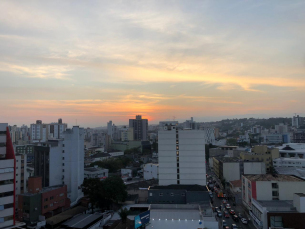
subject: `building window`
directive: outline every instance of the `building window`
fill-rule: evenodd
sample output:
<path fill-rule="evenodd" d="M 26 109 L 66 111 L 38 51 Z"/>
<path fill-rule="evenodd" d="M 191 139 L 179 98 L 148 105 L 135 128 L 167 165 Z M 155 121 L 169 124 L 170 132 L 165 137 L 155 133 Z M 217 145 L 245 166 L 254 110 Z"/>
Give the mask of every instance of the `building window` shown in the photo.
<path fill-rule="evenodd" d="M 54 198 L 54 196 L 52 196 L 51 195 L 50 200 L 53 200 Z"/>
<path fill-rule="evenodd" d="M 181 193 L 181 196 L 185 196 L 185 193 Z"/>
<path fill-rule="evenodd" d="M 272 191 L 272 196 L 278 196 L 278 194 L 279 196 L 278 191 Z"/>
<path fill-rule="evenodd" d="M 63 151 L 62 149 L 62 153 L 65 153 L 64 149 Z"/>
<path fill-rule="evenodd" d="M 45 198 L 44 200 L 45 202 L 48 201 L 48 198 Z"/>
<path fill-rule="evenodd" d="M 179 156 L 179 151 L 176 151 L 176 155 Z"/>
<path fill-rule="evenodd" d="M 163 193 L 159 193 L 159 196 L 163 196 Z"/>
<path fill-rule="evenodd" d="M 66 164 L 62 163 L 62 167 L 63 166 Z"/>
<path fill-rule="evenodd" d="M 51 203 L 50 206 L 51 208 L 53 205 L 53 203 Z"/>
<path fill-rule="evenodd" d="M 46 205 L 45 204 L 44 209 L 47 209 L 48 207 L 48 205 Z"/>
<path fill-rule="evenodd" d="M 272 188 L 278 188 L 278 184 L 276 183 L 272 183 Z"/>
<path fill-rule="evenodd" d="M 62 157 L 63 160 L 66 158 Z"/>
<path fill-rule="evenodd" d="M 176 146 L 176 150 L 179 150 L 179 146 Z"/>
<path fill-rule="evenodd" d="M 62 193 L 58 196 L 63 196 L 65 194 L 63 193 Z"/>
<path fill-rule="evenodd" d="M 174 193 L 171 193 L 170 196 L 174 196 Z"/>

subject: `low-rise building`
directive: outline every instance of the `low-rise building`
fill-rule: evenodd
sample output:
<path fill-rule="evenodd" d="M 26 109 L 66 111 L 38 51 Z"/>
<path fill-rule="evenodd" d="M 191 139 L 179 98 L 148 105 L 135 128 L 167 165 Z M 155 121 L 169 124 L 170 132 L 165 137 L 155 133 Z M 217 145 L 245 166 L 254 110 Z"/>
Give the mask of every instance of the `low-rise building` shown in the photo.
<path fill-rule="evenodd" d="M 266 174 L 266 172 L 265 163 L 261 161 L 246 161 L 239 159 L 241 158 L 233 157 L 213 157 L 213 168 L 216 175 L 219 179 L 224 179 L 227 181 L 240 180 L 242 175 L 247 174 Z"/>
<path fill-rule="evenodd" d="M 285 144 L 279 147 L 276 147 L 279 149 L 280 157 L 294 157 L 305 158 L 305 144 L 303 143 L 288 143 L 290 144 Z"/>
<path fill-rule="evenodd" d="M 92 156 L 91 157 L 91 158 L 93 162 L 106 160 L 107 159 L 111 157 L 111 155 L 107 153 L 98 153 Z"/>
<path fill-rule="evenodd" d="M 278 158 L 279 158 L 279 149 L 277 148 L 269 148 L 265 145 L 256 145 L 258 146 L 254 146 L 251 150 L 251 152 L 242 152 L 240 155 L 241 159 L 245 160 L 254 160 L 261 161 L 265 162 L 266 166 L 266 172 L 268 172 L 269 171 L 271 166 L 272 166 L 272 160 Z"/>
<path fill-rule="evenodd" d="M 204 202 L 209 202 L 210 200 L 209 194 L 207 189 L 206 186 L 194 185 L 168 185 L 166 186 L 152 186 L 148 188 L 148 203 L 153 204 L 186 204 Z"/>
<path fill-rule="evenodd" d="M 252 207 L 249 212 L 253 223 L 255 227 L 259 229 L 278 228 L 288 228 L 301 229 L 305 228 L 305 219 L 304 221 L 305 213 L 305 194 L 301 193 L 294 193 L 293 200 L 288 201 L 286 200 L 274 200 L 268 201 L 252 200 Z"/>
<path fill-rule="evenodd" d="M 70 206 L 70 201 L 67 197 L 67 185 L 60 185 L 42 188 L 42 181 L 41 177 L 30 177 L 28 181 L 28 192 L 22 194 L 18 196 L 18 220 L 26 222 L 27 224 L 31 224 L 40 222 L 39 216 L 47 216 L 50 212 L 52 217 L 54 212 L 60 212 L 64 209 Z"/>
<path fill-rule="evenodd" d="M 296 193 L 303 192 L 305 189 L 305 180 L 299 177 L 291 175 L 286 175 L 278 174 L 274 176 L 270 174 L 265 174 L 261 175 L 244 175 L 242 178 L 242 200 L 244 205 L 249 209 L 251 209 L 252 203 L 252 199 L 257 200 L 267 201 L 274 200 L 293 200 L 293 194 Z"/>
<path fill-rule="evenodd" d="M 159 176 L 158 171 L 159 165 L 157 164 L 148 163 L 150 164 L 145 164 L 143 170 L 143 175 L 145 180 L 156 179 L 158 179 L 158 174 Z"/>
<path fill-rule="evenodd" d="M 151 204 L 150 207 L 150 227 L 154 228 L 163 229 L 173 228 L 178 229 L 186 229 L 184 228 L 193 229 L 204 228 L 215 229 L 219 229 L 218 223 L 209 204 L 200 204 L 202 205 L 194 204 L 186 204 L 188 205 L 182 204 L 173 205 L 165 204 Z"/>
<path fill-rule="evenodd" d="M 86 179 L 93 178 L 105 179 L 109 176 L 108 175 L 109 170 L 108 169 L 100 168 L 96 166 L 95 167 L 91 167 L 87 168 L 84 169 L 84 178 L 88 178 Z"/>
<path fill-rule="evenodd" d="M 301 168 L 305 168 L 305 158 L 292 157 L 290 158 L 278 158 L 273 160 L 273 165 L 275 168 L 280 167 L 290 167 Z"/>

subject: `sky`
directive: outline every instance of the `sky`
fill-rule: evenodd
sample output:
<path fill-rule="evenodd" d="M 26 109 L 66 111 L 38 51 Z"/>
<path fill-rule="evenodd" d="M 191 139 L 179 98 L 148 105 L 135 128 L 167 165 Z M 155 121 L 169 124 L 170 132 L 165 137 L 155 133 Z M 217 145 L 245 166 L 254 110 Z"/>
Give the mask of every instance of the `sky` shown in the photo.
<path fill-rule="evenodd" d="M 184 120 L 194 116 L 195 121 L 203 122 L 238 117 L 291 117 L 295 113 L 305 117 L 305 0 L 236 1 L 203 1 L 174 1 L 168 0 L 146 1 L 93 1 L 61 1 L 25 1 L 3 0 L 0 5 L 0 122 L 19 125 L 33 123 L 39 119 L 45 123 L 54 122 L 61 118 L 71 126 L 76 124 L 85 127 L 105 126 L 107 121 L 112 120 L 116 125 L 128 124 L 128 120 L 139 113 L 152 124 L 164 120 Z"/>

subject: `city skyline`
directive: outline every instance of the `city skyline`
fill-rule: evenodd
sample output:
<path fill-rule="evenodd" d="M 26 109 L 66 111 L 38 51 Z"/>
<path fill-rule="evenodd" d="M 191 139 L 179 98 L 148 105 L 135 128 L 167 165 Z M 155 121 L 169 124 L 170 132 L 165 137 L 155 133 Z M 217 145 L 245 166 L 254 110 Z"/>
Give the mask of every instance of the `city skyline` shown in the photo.
<path fill-rule="evenodd" d="M 94 127 L 105 126 L 110 119 L 117 125 L 127 125 L 129 119 L 140 113 L 152 125 L 164 120 L 185 120 L 193 116 L 196 122 L 213 121 L 235 117 L 292 117 L 294 113 L 304 116 L 305 112 L 303 107 L 305 83 L 305 50 L 304 43 L 305 1 L 277 1 L 259 2 L 237 1 L 232 2 L 220 1 L 193 1 L 189 3 L 182 1 L 137 2 L 75 1 L 30 2 L 8 1 L 0 1 L 0 100 L 1 110 L 0 121 L 18 125 L 34 123 L 38 119 L 46 123 L 55 122 L 60 118 L 71 127 L 76 124 L 86 127 Z"/>

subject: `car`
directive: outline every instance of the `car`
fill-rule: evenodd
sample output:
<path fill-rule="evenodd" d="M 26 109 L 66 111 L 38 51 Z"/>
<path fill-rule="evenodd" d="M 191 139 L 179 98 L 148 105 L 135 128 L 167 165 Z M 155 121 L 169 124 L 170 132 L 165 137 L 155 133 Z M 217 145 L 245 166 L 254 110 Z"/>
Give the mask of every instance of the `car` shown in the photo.
<path fill-rule="evenodd" d="M 218 212 L 219 210 L 218 206 L 217 208 L 216 206 L 214 209 L 215 212 Z"/>
<path fill-rule="evenodd" d="M 229 226 L 225 226 L 224 229 L 230 229 L 230 227 Z"/>
<path fill-rule="evenodd" d="M 225 199 L 221 202 L 224 204 L 227 204 L 227 201 Z"/>
<path fill-rule="evenodd" d="M 232 209 L 230 209 L 229 212 L 231 215 L 235 215 L 235 211 Z"/>
<path fill-rule="evenodd" d="M 244 218 L 242 214 L 240 213 L 237 214 L 240 219 L 243 218 Z"/>
<path fill-rule="evenodd" d="M 236 223 L 237 221 L 238 223 L 239 219 L 237 215 L 233 215 L 232 218 Z"/>
<path fill-rule="evenodd" d="M 248 223 L 247 219 L 243 218 L 241 218 L 241 222 L 244 224 L 248 224 Z"/>
<path fill-rule="evenodd" d="M 224 216 L 225 218 L 229 218 L 230 216 L 228 212 L 229 211 L 224 211 Z"/>
<path fill-rule="evenodd" d="M 227 226 L 227 224 L 225 220 L 222 220 L 222 223 L 223 227 Z"/>
<path fill-rule="evenodd" d="M 229 210 L 230 208 L 231 210 L 231 208 L 230 204 L 226 204 L 225 208 Z"/>
<path fill-rule="evenodd" d="M 231 227 L 231 229 L 237 229 L 238 228 L 236 224 L 232 224 Z"/>
<path fill-rule="evenodd" d="M 221 211 L 217 211 L 217 215 L 218 217 L 222 217 L 222 215 Z"/>

